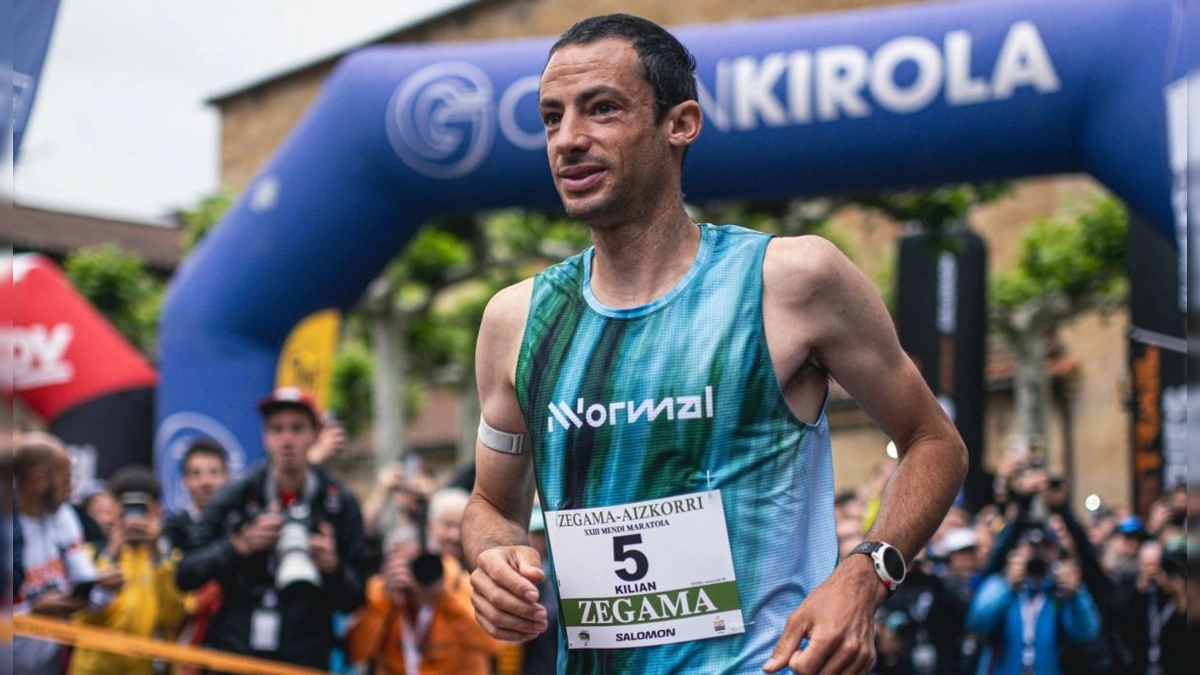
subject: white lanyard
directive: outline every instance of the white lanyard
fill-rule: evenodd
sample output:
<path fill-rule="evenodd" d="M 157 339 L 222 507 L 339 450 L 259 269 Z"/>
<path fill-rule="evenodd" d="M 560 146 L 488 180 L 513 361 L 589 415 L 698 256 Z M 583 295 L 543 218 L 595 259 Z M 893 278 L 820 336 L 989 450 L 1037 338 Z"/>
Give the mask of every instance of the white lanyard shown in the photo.
<path fill-rule="evenodd" d="M 1175 602 L 1173 598 L 1169 599 L 1160 611 L 1158 604 L 1159 595 L 1156 588 L 1150 594 L 1148 598 L 1149 647 L 1148 654 L 1148 663 L 1152 665 L 1158 664 L 1161 660 L 1161 648 L 1160 643 L 1162 627 L 1168 621 L 1175 610 Z"/>
<path fill-rule="evenodd" d="M 1035 648 L 1037 620 L 1046 601 L 1046 597 L 1044 593 L 1039 592 L 1033 596 L 1023 595 L 1019 596 L 1020 610 L 1022 619 L 1023 639 L 1022 664 L 1026 672 L 1032 672 L 1035 661 L 1036 652 Z"/>
<path fill-rule="evenodd" d="M 401 625 L 401 640 L 405 663 L 406 675 L 418 675 L 421 657 L 420 646 L 424 639 L 431 623 L 433 614 L 433 606 L 426 605 L 419 609 L 415 626 L 409 622 L 406 612 L 401 612 L 399 618 Z"/>
<path fill-rule="evenodd" d="M 911 617 L 917 625 L 916 643 L 912 648 L 910 657 L 915 672 L 922 675 L 936 672 L 938 658 L 937 650 L 931 643 L 929 633 L 929 616 L 933 603 L 933 593 L 926 589 L 917 598 L 910 608 Z"/>
<path fill-rule="evenodd" d="M 933 595 L 931 591 L 926 590 L 920 594 L 910 608 L 910 615 L 918 627 L 917 640 L 924 643 L 929 641 L 927 620 L 933 604 Z"/>

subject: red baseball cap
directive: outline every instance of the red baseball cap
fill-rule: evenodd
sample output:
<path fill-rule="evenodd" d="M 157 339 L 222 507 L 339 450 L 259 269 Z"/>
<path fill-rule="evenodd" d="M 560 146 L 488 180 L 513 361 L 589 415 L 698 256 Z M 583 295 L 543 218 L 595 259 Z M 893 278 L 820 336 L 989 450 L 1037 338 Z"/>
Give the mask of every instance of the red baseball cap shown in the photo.
<path fill-rule="evenodd" d="M 308 413 L 312 418 L 314 425 L 320 426 L 321 415 L 319 406 L 314 397 L 306 391 L 297 387 L 282 387 L 276 389 L 266 396 L 262 397 L 257 403 L 257 407 L 260 414 L 264 418 L 279 409 L 286 407 L 298 408 Z"/>

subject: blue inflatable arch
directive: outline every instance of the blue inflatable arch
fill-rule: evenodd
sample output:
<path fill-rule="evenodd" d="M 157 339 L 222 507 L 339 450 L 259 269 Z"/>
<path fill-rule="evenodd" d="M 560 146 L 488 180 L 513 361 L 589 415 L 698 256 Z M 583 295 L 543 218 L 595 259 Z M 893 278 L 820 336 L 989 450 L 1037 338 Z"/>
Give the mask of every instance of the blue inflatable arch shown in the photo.
<path fill-rule="evenodd" d="M 700 141 L 690 152 L 683 185 L 690 200 L 832 194 L 1072 172 L 1089 172 L 1171 240 L 1176 240 L 1164 89 L 1182 75 L 1180 39 L 1183 0 L 998 0 L 896 7 L 794 18 L 680 28 L 675 32 L 697 57 L 706 122 Z M 368 284 L 428 218 L 449 212 L 508 206 L 558 207 L 546 163 L 544 138 L 536 111 L 536 87 L 552 38 L 472 44 L 369 47 L 343 59 L 309 112 L 227 216 L 173 279 L 162 320 L 156 449 L 159 470 L 173 503 L 180 503 L 177 464 L 183 442 L 198 433 L 212 435 L 230 447 L 237 466 L 260 459 L 259 424 L 251 402 L 272 387 L 281 343 L 297 322 L 318 308 L 351 308 Z"/>

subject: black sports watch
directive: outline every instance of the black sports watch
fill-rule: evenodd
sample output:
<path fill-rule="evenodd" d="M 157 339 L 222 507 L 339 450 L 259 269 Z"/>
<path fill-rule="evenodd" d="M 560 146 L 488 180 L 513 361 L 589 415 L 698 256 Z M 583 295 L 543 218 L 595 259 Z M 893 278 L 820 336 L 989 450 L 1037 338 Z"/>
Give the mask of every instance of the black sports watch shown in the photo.
<path fill-rule="evenodd" d="M 902 555 L 895 547 L 883 542 L 866 541 L 858 545 L 851 553 L 868 555 L 874 561 L 874 569 L 889 593 L 894 592 L 903 582 L 906 576 L 906 564 Z"/>

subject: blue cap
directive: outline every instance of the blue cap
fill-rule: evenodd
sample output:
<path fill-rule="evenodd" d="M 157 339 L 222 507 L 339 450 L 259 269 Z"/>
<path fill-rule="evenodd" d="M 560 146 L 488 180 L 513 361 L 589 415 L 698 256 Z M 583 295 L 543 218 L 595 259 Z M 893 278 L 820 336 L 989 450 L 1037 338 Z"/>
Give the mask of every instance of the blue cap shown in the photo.
<path fill-rule="evenodd" d="M 1129 535 L 1144 536 L 1146 533 L 1141 519 L 1136 516 L 1127 516 L 1120 521 L 1117 526 L 1117 531 L 1122 534 Z"/>

